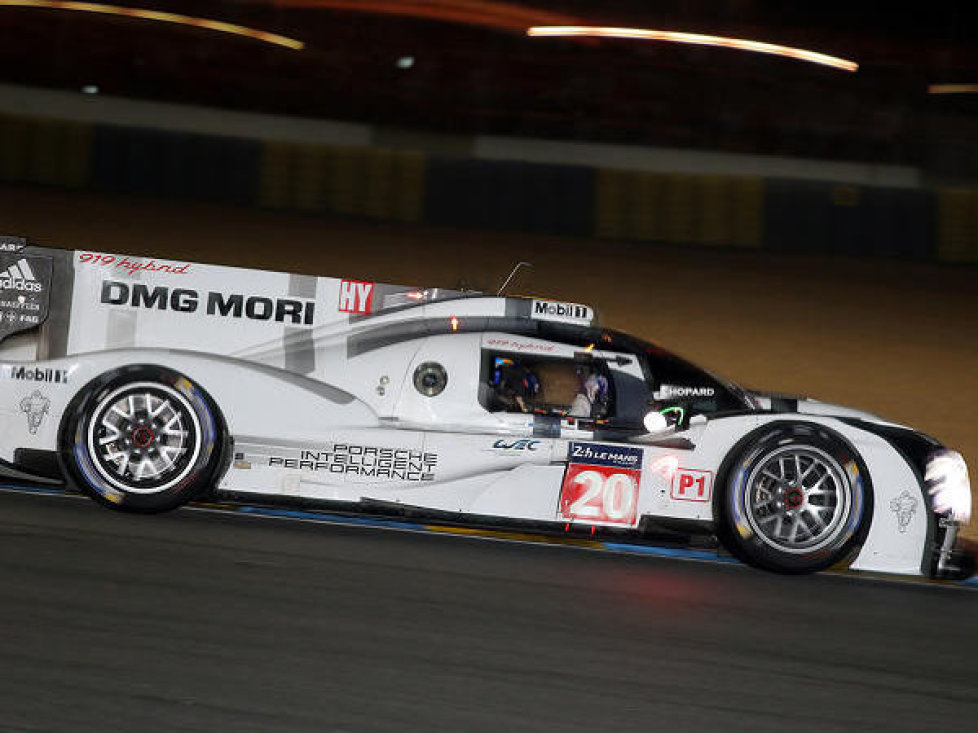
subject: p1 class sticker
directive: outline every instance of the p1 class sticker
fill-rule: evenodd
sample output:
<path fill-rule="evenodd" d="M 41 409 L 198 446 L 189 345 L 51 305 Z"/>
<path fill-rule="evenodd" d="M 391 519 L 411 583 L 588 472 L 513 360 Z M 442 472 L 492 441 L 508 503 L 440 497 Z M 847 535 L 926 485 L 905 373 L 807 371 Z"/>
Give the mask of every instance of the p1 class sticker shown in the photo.
<path fill-rule="evenodd" d="M 22 255 L 17 251 L 0 251 L 0 341 L 13 334 L 37 328 L 46 320 L 49 310 L 49 300 L 52 277 L 52 258 L 35 255 Z"/>
<path fill-rule="evenodd" d="M 638 503 L 641 481 L 642 449 L 630 447 L 571 442 L 568 451 L 568 463 L 564 474 L 558 506 L 558 519 L 569 522 L 611 526 L 635 526 L 638 521 Z"/>
<path fill-rule="evenodd" d="M 675 500 L 697 502 L 709 502 L 712 496 L 713 473 L 707 470 L 693 469 L 680 467 L 673 477 L 670 497 Z"/>

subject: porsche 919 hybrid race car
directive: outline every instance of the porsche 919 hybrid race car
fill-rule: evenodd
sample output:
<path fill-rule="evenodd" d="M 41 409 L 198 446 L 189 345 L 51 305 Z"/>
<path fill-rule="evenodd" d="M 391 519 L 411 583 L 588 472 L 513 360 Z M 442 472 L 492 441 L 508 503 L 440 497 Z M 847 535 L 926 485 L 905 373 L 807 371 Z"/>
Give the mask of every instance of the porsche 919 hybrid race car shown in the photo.
<path fill-rule="evenodd" d="M 957 561 L 956 535 L 970 515 L 971 494 L 964 459 L 927 436 L 850 408 L 750 391 L 716 377 L 652 343 L 597 325 L 593 308 L 575 303 L 411 287 L 119 255 L 44 248 L 8 236 L 0 239 L 0 469 L 7 484 L 64 484 L 116 509 L 160 513 L 202 496 L 259 502 L 293 500 L 352 511 L 425 513 L 463 523 L 525 526 L 639 539 L 661 528 L 694 527 L 716 536 L 731 553 L 756 566 L 782 572 L 812 572 L 840 563 L 855 570 L 934 576 L 954 574 Z"/>

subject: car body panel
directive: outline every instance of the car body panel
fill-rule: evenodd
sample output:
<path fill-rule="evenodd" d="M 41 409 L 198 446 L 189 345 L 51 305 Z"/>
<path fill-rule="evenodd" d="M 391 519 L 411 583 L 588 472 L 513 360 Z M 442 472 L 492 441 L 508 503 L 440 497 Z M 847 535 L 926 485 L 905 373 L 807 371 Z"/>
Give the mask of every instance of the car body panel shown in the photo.
<path fill-rule="evenodd" d="M 587 343 L 534 336 L 527 324 L 556 324 L 559 333 L 594 334 L 594 311 L 578 304 L 486 296 L 172 261 L 28 247 L 3 253 L 3 258 L 51 258 L 55 272 L 69 272 L 70 290 L 52 294 L 47 323 L 0 342 L 0 458 L 14 471 L 24 450 L 59 452 L 59 432 L 70 405 L 92 380 L 128 365 L 153 365 L 175 370 L 202 388 L 219 408 L 233 443 L 233 455 L 215 490 L 254 497 L 340 502 L 349 507 L 398 506 L 471 518 L 641 532 L 648 522 L 670 520 L 714 527 L 718 493 L 724 491 L 725 470 L 747 435 L 779 423 L 814 423 L 837 435 L 861 456 L 871 482 L 874 508 L 868 532 L 851 563 L 852 569 L 911 574 L 926 573 L 937 525 L 919 470 L 887 439 L 843 418 L 883 422 L 865 412 L 799 399 L 785 411 L 786 399 L 730 390 L 736 411 L 705 412 L 660 436 L 561 414 L 494 413 L 485 406 L 486 362 L 505 354 L 559 366 L 576 360 L 599 365 L 617 390 L 652 399 L 651 393 L 692 400 L 725 388 L 705 371 L 700 384 L 670 385 L 645 373 L 659 363 L 653 346 L 647 356 L 621 346 L 621 339 Z M 435 394 L 424 393 L 417 378 L 433 363 L 448 377 Z"/>

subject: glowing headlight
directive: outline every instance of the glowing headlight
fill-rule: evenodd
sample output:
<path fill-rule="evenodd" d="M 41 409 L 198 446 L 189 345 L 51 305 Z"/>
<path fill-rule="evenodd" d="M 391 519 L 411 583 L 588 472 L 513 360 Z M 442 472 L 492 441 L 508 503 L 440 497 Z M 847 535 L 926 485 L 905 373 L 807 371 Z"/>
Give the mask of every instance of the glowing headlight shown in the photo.
<path fill-rule="evenodd" d="M 970 519 L 971 511 L 971 492 L 967 466 L 962 456 L 954 451 L 944 450 L 933 454 L 926 463 L 925 484 L 932 498 L 934 510 L 939 513 L 950 512 L 952 519 L 966 524 Z"/>

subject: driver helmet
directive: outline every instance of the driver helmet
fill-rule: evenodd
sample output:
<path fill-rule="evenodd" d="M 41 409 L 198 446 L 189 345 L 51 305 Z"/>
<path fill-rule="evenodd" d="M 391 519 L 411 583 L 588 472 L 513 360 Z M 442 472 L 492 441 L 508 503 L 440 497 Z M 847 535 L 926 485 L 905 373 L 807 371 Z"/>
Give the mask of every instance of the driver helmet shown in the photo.
<path fill-rule="evenodd" d="M 536 396 L 540 391 L 540 381 L 530 369 L 510 358 L 504 357 L 495 357 L 493 373 L 491 385 L 499 391 L 528 399 Z"/>
<path fill-rule="evenodd" d="M 588 400 L 593 404 L 601 403 L 607 400 L 609 387 L 607 378 L 602 375 L 592 371 L 585 379 L 583 383 L 583 391 Z"/>

